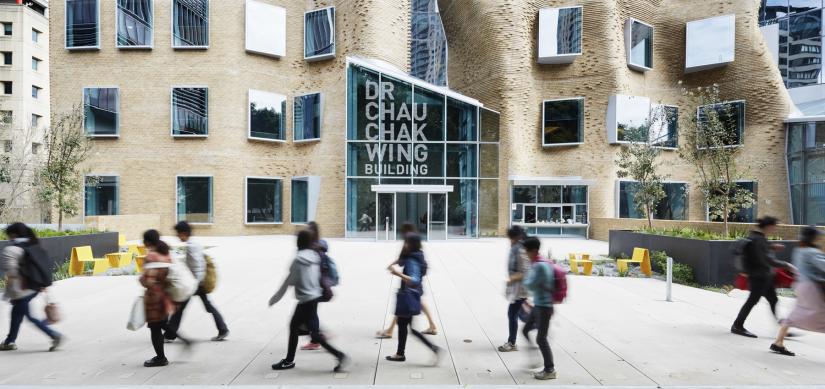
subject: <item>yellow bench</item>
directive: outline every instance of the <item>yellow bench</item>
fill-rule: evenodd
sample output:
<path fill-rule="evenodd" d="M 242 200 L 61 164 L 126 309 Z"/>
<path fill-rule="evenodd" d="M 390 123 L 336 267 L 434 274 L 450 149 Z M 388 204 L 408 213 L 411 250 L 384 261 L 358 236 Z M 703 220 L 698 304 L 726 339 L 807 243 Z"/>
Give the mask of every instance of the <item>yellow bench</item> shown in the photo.
<path fill-rule="evenodd" d="M 118 234 L 118 245 L 119 247 L 123 247 L 127 245 L 127 242 L 124 234 Z"/>
<path fill-rule="evenodd" d="M 93 274 L 95 275 L 103 273 L 107 271 L 109 267 L 109 260 L 106 258 L 94 258 L 91 246 L 82 246 L 78 247 L 73 247 L 71 253 L 69 271 L 70 275 L 75 276 L 83 274 L 86 261 L 87 262 L 93 262 Z"/>
<path fill-rule="evenodd" d="M 571 271 L 575 274 L 580 274 L 579 269 L 580 264 L 584 275 L 591 275 L 592 271 L 593 261 L 589 259 L 589 254 L 581 254 L 581 259 L 577 259 L 577 254 L 571 252 L 568 256 L 568 260 L 570 264 Z"/>
<path fill-rule="evenodd" d="M 113 268 L 118 268 L 128 266 L 131 264 L 134 254 L 130 252 L 122 252 L 120 253 L 114 253 L 106 254 L 106 258 L 110 267 Z"/>
<path fill-rule="evenodd" d="M 636 247 L 638 248 L 634 248 L 632 259 L 617 259 L 617 267 L 619 272 L 623 273 L 628 271 L 628 263 L 640 263 L 641 272 L 649 277 L 652 275 L 651 263 L 649 251 L 648 249 L 640 248 Z"/>

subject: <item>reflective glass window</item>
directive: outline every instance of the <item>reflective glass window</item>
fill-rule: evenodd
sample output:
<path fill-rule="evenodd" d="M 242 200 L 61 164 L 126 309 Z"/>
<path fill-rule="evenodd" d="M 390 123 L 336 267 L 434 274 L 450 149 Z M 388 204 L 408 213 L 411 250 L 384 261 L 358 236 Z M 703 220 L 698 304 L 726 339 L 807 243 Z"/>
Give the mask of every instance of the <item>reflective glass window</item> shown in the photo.
<path fill-rule="evenodd" d="M 321 139 L 321 93 L 315 93 L 301 96 L 296 96 L 293 100 L 293 106 L 294 140 L 296 141 Z"/>
<path fill-rule="evenodd" d="M 376 194 L 371 189 L 372 185 L 377 185 L 379 180 L 373 179 L 366 179 L 348 178 L 347 181 L 347 237 L 376 238 Z"/>
<path fill-rule="evenodd" d="M 84 98 L 84 125 L 85 133 L 90 136 L 116 136 L 119 132 L 119 88 L 84 88 L 83 92 Z"/>
<path fill-rule="evenodd" d="M 93 48 L 99 46 L 99 9 L 98 0 L 66 0 L 66 47 L 70 49 L 73 48 Z"/>
<path fill-rule="evenodd" d="M 629 45 L 628 49 L 629 51 L 628 59 L 630 65 L 643 68 L 653 68 L 653 27 L 636 20 L 630 20 Z"/>
<path fill-rule="evenodd" d="M 444 108 L 445 101 L 443 95 L 423 88 L 415 88 L 414 93 L 414 102 L 412 116 L 413 118 L 411 131 L 416 142 L 429 141 L 443 141 L 445 125 L 444 116 L 445 113 Z"/>
<path fill-rule="evenodd" d="M 284 140 L 286 131 L 286 96 L 269 92 L 254 90 L 249 90 L 249 137 L 268 140 Z"/>
<path fill-rule="evenodd" d="M 153 43 L 153 0 L 117 0 L 117 47 L 151 47 Z"/>
<path fill-rule="evenodd" d="M 577 98 L 573 99 L 544 101 L 543 106 L 543 127 L 542 131 L 543 137 L 542 141 L 544 146 L 550 146 L 560 144 L 583 143 L 584 114 L 584 98 Z"/>
<path fill-rule="evenodd" d="M 318 59 L 329 58 L 335 55 L 335 8 L 332 7 L 308 12 L 305 15 L 304 57 L 307 59 Z"/>
<path fill-rule="evenodd" d="M 281 195 L 282 195 L 281 180 L 269 178 L 250 178 L 246 178 L 246 223 L 278 223 L 282 222 Z"/>
<path fill-rule="evenodd" d="M 190 48 L 207 47 L 209 44 L 209 0 L 173 0 L 172 7 L 173 29 L 172 33 L 173 39 L 173 47 L 180 48 Z"/>
<path fill-rule="evenodd" d="M 704 143 L 711 147 L 715 147 L 739 145 L 743 144 L 744 140 L 745 112 L 745 102 L 741 101 L 737 102 L 731 102 L 699 107 L 698 112 L 698 120 L 701 128 L 706 130 L 699 133 L 702 139 L 698 139 L 700 143 Z M 717 131 L 721 129 L 725 130 L 725 135 L 718 137 L 711 136 L 711 132 Z M 718 143 L 713 141 L 718 139 Z"/>
<path fill-rule="evenodd" d="M 191 223 L 213 223 L 212 213 L 213 211 L 212 194 L 212 177 L 186 176 L 181 176 L 177 178 L 177 221 L 187 221 Z"/>
<path fill-rule="evenodd" d="M 477 168 L 478 158 L 476 145 L 472 144 L 447 144 L 447 177 L 477 177 Z"/>
<path fill-rule="evenodd" d="M 447 97 L 447 141 L 477 141 L 477 107 L 462 101 Z"/>
<path fill-rule="evenodd" d="M 175 136 L 204 136 L 208 134 L 208 89 L 197 87 L 177 87 L 172 89 L 172 134 Z"/>
<path fill-rule="evenodd" d="M 687 220 L 687 185 L 683 183 L 663 183 L 663 189 L 665 193 L 665 197 L 661 200 L 653 212 L 653 218 L 661 220 Z M 621 181 L 619 184 L 619 218 L 645 218 L 643 211 L 636 202 L 635 197 L 638 186 L 638 183 L 630 181 Z"/>
<path fill-rule="evenodd" d="M 513 186 L 512 193 L 512 203 L 535 203 L 537 198 L 536 193 L 536 186 Z"/>
<path fill-rule="evenodd" d="M 114 215 L 118 215 L 118 200 L 119 180 L 117 176 L 88 176 L 85 178 L 84 211 L 85 216 L 93 216 Z"/>
<path fill-rule="evenodd" d="M 539 10 L 538 49 L 538 63 L 571 63 L 575 55 L 582 53 L 582 7 L 569 7 L 567 8 L 545 8 Z"/>
<path fill-rule="evenodd" d="M 291 198 L 291 223 L 308 223 L 308 196 L 309 194 L 308 181 L 303 179 L 292 179 Z"/>
<path fill-rule="evenodd" d="M 477 236 L 477 218 L 478 206 L 477 202 L 478 180 L 447 180 L 446 184 L 452 186 L 453 191 L 447 194 L 448 202 L 447 207 L 448 213 L 447 217 L 449 238 L 469 238 Z"/>

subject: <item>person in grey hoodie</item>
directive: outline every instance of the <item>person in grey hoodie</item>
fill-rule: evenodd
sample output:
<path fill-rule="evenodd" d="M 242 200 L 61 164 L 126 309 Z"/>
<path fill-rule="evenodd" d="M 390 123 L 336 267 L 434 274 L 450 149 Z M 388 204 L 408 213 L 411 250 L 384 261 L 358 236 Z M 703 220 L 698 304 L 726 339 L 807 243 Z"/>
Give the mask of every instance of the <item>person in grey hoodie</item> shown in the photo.
<path fill-rule="evenodd" d="M 524 236 L 524 230 L 518 226 L 514 226 L 507 230 L 507 235 L 511 243 L 511 246 L 508 257 L 508 276 L 505 295 L 509 303 L 508 310 L 508 317 L 509 333 L 507 342 L 497 348 L 501 352 L 506 352 L 517 351 L 516 341 L 518 326 L 518 316 L 519 312 L 529 296 L 527 289 L 523 286 L 523 281 L 530 269 L 531 265 L 530 259 L 527 256 L 522 243 Z"/>
<path fill-rule="evenodd" d="M 279 302 L 283 297 L 290 286 L 294 288 L 296 298 L 298 302 L 291 320 L 287 353 L 286 358 L 272 365 L 272 370 L 283 370 L 295 368 L 294 359 L 302 327 L 308 329 L 312 341 L 319 344 L 337 359 L 337 364 L 333 371 L 338 372 L 343 370 L 349 359 L 345 354 L 328 343 L 321 332 L 317 312 L 318 300 L 322 295 L 320 266 L 321 258 L 313 247 L 313 233 L 307 230 L 300 230 L 297 235 L 297 244 L 298 252 L 290 267 L 289 273 L 282 285 L 269 301 L 270 306 Z"/>
<path fill-rule="evenodd" d="M 196 279 L 199 283 L 199 287 L 194 295 L 200 298 L 206 311 L 212 315 L 219 334 L 211 339 L 213 341 L 224 341 L 229 334 L 228 328 L 222 316 L 215 306 L 211 303 L 205 290 L 203 289 L 202 284 L 206 276 L 206 260 L 203 252 L 203 248 L 199 243 L 191 241 L 192 230 L 191 225 L 185 221 L 180 221 L 174 227 L 179 239 L 186 244 L 186 264 Z M 191 298 L 179 305 L 169 321 L 164 336 L 167 341 L 172 341 L 177 338 L 177 333 L 182 319 L 183 313 Z"/>

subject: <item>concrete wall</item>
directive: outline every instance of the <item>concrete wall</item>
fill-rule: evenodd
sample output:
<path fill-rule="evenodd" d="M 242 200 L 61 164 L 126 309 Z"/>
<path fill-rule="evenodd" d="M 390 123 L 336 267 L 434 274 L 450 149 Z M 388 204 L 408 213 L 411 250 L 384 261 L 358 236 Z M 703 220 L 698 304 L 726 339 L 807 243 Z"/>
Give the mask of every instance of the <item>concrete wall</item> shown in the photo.
<path fill-rule="evenodd" d="M 647 219 L 641 219 L 594 218 L 591 218 L 591 223 L 589 233 L 589 238 L 597 240 L 607 241 L 611 230 L 637 230 L 647 227 Z M 708 231 L 722 234 L 724 226 L 722 223 L 699 221 L 687 221 L 653 220 L 653 227 L 659 229 L 665 229 L 688 228 L 698 230 Z M 781 224 L 773 235 L 786 240 L 797 240 L 802 226 Z M 744 223 L 729 223 L 730 231 L 748 231 L 754 228 L 754 224 Z"/>

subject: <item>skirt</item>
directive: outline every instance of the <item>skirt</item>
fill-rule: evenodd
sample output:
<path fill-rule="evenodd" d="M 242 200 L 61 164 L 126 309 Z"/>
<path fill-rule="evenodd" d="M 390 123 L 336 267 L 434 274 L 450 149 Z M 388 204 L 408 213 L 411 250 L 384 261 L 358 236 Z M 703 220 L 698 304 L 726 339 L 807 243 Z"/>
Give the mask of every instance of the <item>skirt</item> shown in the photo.
<path fill-rule="evenodd" d="M 792 327 L 815 332 L 825 332 L 825 295 L 820 285 L 811 281 L 804 280 L 797 283 L 794 288 L 797 296 L 796 305 L 788 317 L 786 323 Z"/>

